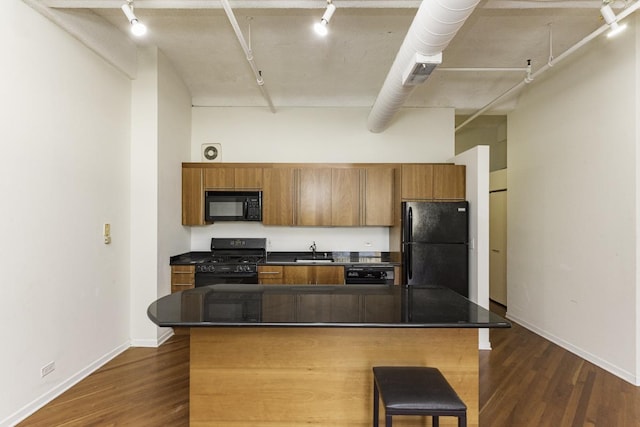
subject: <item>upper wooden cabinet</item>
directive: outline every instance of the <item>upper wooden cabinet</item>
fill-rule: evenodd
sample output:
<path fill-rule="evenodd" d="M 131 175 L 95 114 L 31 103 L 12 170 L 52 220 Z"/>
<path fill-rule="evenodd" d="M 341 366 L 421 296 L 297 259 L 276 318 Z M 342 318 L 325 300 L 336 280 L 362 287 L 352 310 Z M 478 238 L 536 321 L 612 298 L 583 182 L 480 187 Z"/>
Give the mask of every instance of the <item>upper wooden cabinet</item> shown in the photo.
<path fill-rule="evenodd" d="M 464 200 L 466 191 L 465 182 L 466 167 L 463 165 L 438 164 L 433 166 L 433 198 L 437 200 Z"/>
<path fill-rule="evenodd" d="M 266 225 L 294 225 L 294 190 L 295 186 L 294 177 L 294 169 L 290 168 L 266 168 L 263 174 L 264 178 L 263 189 L 263 218 L 262 223 Z"/>
<path fill-rule="evenodd" d="M 239 168 L 231 167 L 228 168 L 217 167 L 213 168 L 204 168 L 204 190 L 234 190 L 251 189 L 258 190 L 263 188 L 263 168 L 237 167 Z"/>
<path fill-rule="evenodd" d="M 200 163 L 184 163 L 183 167 L 182 220 L 183 225 L 204 225 L 204 192 L 208 190 L 263 190 L 263 224 L 288 226 L 396 226 L 400 200 L 465 200 L 465 167 L 451 164 L 262 164 L 241 163 L 216 165 Z"/>
<path fill-rule="evenodd" d="M 332 225 L 332 170 L 328 168 L 306 168 L 297 170 L 298 181 L 297 190 L 297 206 L 296 225 L 306 226 L 327 225 Z"/>
<path fill-rule="evenodd" d="M 364 219 L 361 221 L 361 225 L 374 226 L 390 226 L 394 225 L 394 192 L 395 172 L 393 168 L 374 168 L 372 167 L 363 169 L 363 174 L 364 178 L 362 182 L 364 197 L 364 207 L 362 211 Z"/>
<path fill-rule="evenodd" d="M 402 164 L 402 199 L 407 200 L 464 200 L 466 191 L 465 186 L 465 176 L 466 170 L 464 165 L 444 164 Z"/>
<path fill-rule="evenodd" d="M 263 188 L 263 225 L 329 226 L 393 226 L 394 212 L 393 202 L 395 173 L 393 168 L 379 167 L 356 168 L 351 167 L 337 168 L 300 167 L 302 168 L 265 168 Z"/>
<path fill-rule="evenodd" d="M 356 226 L 360 225 L 361 215 L 361 201 L 360 180 L 361 170 L 356 168 L 346 168 L 342 169 L 331 169 L 331 218 L 330 225 L 339 226 Z"/>
<path fill-rule="evenodd" d="M 402 199 L 433 199 L 433 164 L 404 164 L 402 167 Z"/>
<path fill-rule="evenodd" d="M 187 168 L 183 167 L 182 172 L 182 225 L 201 225 L 205 224 L 204 219 L 204 193 L 202 176 L 203 172 L 202 168 L 197 167 L 193 168 Z"/>

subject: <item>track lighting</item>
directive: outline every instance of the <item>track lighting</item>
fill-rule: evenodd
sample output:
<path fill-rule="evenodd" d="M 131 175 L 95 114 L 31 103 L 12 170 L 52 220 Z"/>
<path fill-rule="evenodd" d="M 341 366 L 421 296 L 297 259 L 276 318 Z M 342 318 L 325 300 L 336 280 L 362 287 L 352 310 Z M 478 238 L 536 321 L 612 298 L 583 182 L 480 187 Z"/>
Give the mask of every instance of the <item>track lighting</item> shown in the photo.
<path fill-rule="evenodd" d="M 623 31 L 627 27 L 627 23 L 620 25 L 617 23 L 617 18 L 609 4 L 604 4 L 600 10 L 602 15 L 605 21 L 610 27 L 611 29 L 607 35 L 609 37 L 613 37 Z"/>
<path fill-rule="evenodd" d="M 314 29 L 316 33 L 322 36 L 327 36 L 328 32 L 327 26 L 331 19 L 336 9 L 335 5 L 333 5 L 332 0 L 327 0 L 328 5 L 326 10 L 323 15 L 319 23 L 314 24 Z"/>
<path fill-rule="evenodd" d="M 147 30 L 146 26 L 139 21 L 135 15 L 133 11 L 133 0 L 127 0 L 127 3 L 123 4 L 121 8 L 129 21 L 131 25 L 131 32 L 136 36 L 141 36 L 145 34 Z"/>

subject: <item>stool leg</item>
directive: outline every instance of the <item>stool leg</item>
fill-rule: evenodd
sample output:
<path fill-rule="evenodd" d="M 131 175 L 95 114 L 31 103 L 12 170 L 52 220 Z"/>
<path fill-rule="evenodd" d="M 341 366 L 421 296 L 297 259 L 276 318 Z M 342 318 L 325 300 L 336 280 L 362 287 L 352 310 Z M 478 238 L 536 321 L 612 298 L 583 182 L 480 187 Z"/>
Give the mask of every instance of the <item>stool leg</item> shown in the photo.
<path fill-rule="evenodd" d="M 377 385 L 374 381 L 373 412 L 373 427 L 378 427 L 379 423 L 379 391 Z"/>
<path fill-rule="evenodd" d="M 458 419 L 458 427 L 467 427 L 466 413 L 463 413 Z"/>
<path fill-rule="evenodd" d="M 385 426 L 388 427 L 392 427 L 392 416 L 390 415 L 385 414 L 385 421 L 386 419 Z"/>
<path fill-rule="evenodd" d="M 432 427 L 439 427 L 439 416 L 433 416 L 432 419 Z"/>

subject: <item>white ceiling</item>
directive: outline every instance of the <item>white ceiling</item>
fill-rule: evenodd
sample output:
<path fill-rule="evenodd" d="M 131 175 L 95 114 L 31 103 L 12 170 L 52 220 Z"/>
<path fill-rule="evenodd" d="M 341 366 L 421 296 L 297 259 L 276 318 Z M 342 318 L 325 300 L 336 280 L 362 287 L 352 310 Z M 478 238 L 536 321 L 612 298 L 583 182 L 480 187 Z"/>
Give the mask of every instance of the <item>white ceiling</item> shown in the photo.
<path fill-rule="evenodd" d="M 252 49 L 255 62 L 264 79 L 264 86 L 276 108 L 291 106 L 372 106 L 411 23 L 420 2 L 397 0 L 334 0 L 337 9 L 329 25 L 330 33 L 326 38 L 319 38 L 312 30 L 312 25 L 320 19 L 326 5 L 325 0 L 265 0 L 251 1 L 229 0 L 241 29 Z M 443 62 L 426 82 L 412 93 L 405 106 L 436 107 L 454 107 L 457 115 L 474 113 L 525 78 L 525 71 L 453 71 L 446 68 L 523 68 L 531 58 L 533 72 L 548 63 L 551 39 L 554 58 L 602 25 L 598 1 L 482 0 L 443 53 Z M 203 0 L 135 0 L 135 14 L 150 28 L 146 38 L 134 40 L 137 45 L 156 45 L 169 58 L 191 91 L 194 105 L 219 106 L 267 106 L 257 85 L 254 76 L 220 2 Z M 125 0 L 34 0 L 53 9 L 87 9 L 104 18 L 128 37 L 128 23 L 120 8 Z M 515 106 L 516 98 L 512 98 L 495 107 L 490 113 L 504 113 Z"/>

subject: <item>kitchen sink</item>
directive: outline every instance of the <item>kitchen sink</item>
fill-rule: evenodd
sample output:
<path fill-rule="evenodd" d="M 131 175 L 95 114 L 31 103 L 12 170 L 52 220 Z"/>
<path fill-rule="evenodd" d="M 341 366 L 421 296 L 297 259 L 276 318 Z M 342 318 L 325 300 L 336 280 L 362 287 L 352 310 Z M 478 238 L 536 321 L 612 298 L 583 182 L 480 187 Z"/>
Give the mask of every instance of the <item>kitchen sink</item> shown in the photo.
<path fill-rule="evenodd" d="M 334 262 L 334 258 L 327 258 L 319 257 L 321 258 L 305 257 L 298 257 L 293 260 L 297 263 L 330 263 Z"/>

